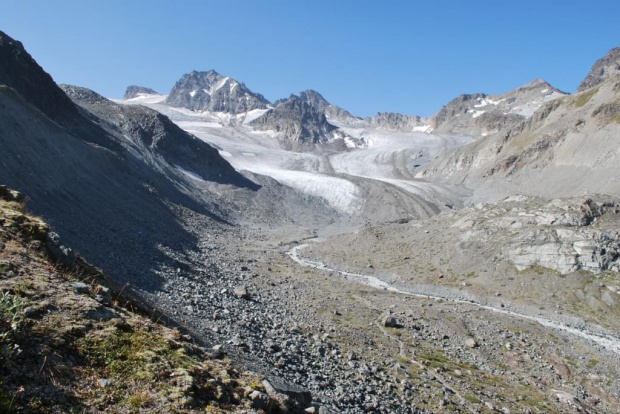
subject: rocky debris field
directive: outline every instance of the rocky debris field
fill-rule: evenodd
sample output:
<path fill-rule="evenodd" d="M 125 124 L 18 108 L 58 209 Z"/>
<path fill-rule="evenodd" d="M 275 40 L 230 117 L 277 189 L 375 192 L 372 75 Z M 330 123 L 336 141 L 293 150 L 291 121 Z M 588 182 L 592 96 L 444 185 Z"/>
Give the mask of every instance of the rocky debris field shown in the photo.
<path fill-rule="evenodd" d="M 593 343 L 579 340 L 569 333 L 544 327 L 536 322 L 493 312 L 469 304 L 409 296 L 361 285 L 339 278 L 335 272 L 299 266 L 284 254 L 300 240 L 311 236 L 310 231 L 267 233 L 247 228 L 242 232 L 229 228 L 202 234 L 197 249 L 182 256 L 170 251 L 174 265 L 161 267 L 160 273 L 165 282 L 162 290 L 156 293 L 140 292 L 212 348 L 213 352 L 226 356 L 274 381 L 282 381 L 293 386 L 299 401 L 303 401 L 301 390 L 311 391 L 314 410 L 351 413 L 368 412 L 608 412 L 617 409 L 619 385 L 617 381 L 618 356 Z M 335 237 L 340 249 L 330 252 L 350 252 L 351 264 L 359 257 L 341 241 L 351 235 Z M 364 261 L 360 271 L 379 274 L 383 264 Z M 185 225 L 189 228 L 202 228 L 196 216 L 187 215 Z M 508 294 L 494 291 L 491 300 L 506 301 Z M 435 270 L 435 278 L 440 282 L 448 277 Z M 378 231 L 371 228 L 358 233 L 357 238 L 364 234 Z M 548 309 L 552 317 L 558 317 L 557 309 Z M 395 226 L 426 225 L 414 222 Z M 324 244 L 316 243 L 317 252 Z"/>

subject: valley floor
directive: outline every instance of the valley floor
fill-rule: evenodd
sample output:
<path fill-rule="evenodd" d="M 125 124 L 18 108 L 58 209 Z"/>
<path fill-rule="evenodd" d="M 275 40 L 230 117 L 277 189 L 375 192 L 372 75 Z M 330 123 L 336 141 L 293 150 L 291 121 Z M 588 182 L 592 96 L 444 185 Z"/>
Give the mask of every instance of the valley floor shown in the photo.
<path fill-rule="evenodd" d="M 303 194 L 323 198 L 333 210 L 311 225 L 306 221 L 275 220 L 260 212 L 250 218 L 251 204 L 238 216 L 235 226 L 205 224 L 189 212 L 183 225 L 199 239 L 195 251 L 169 253 L 174 265 L 162 266 L 159 272 L 164 282 L 160 290 L 139 292 L 209 345 L 225 351 L 232 359 L 268 377 L 281 379 L 309 390 L 325 412 L 538 412 L 617 412 L 620 394 L 619 299 L 617 294 L 620 283 L 616 272 L 558 271 L 531 264 L 520 270 L 513 264 L 550 260 L 563 264 L 562 246 L 557 247 L 558 256 L 534 256 L 527 246 L 559 243 L 556 234 L 568 234 L 564 228 L 547 227 L 549 215 L 580 212 L 582 199 L 556 204 L 526 198 L 495 205 L 462 208 L 467 189 L 426 183 L 409 176 L 416 162 L 428 162 L 440 148 L 465 142 L 416 133 L 391 137 L 388 131 L 350 129 L 346 132 L 366 138 L 370 148 L 336 155 L 294 153 L 281 150 L 275 138 L 250 132 L 239 118 L 233 128 L 230 119 L 182 112 L 150 102 L 182 127 L 214 145 L 238 169 L 267 175 Z M 579 243 L 617 226 L 613 210 L 590 226 L 578 229 Z M 295 217 L 295 210 L 284 203 L 277 210 Z M 309 205 L 298 214 L 314 215 Z"/>

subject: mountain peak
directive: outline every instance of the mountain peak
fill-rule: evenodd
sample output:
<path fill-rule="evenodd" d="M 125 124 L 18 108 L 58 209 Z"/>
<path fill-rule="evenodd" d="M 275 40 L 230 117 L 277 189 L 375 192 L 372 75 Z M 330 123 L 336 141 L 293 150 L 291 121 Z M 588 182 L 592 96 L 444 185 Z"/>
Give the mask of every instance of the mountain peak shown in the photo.
<path fill-rule="evenodd" d="M 541 78 L 537 78 L 521 86 L 520 88 L 528 88 L 547 87 L 551 87 L 551 85 L 543 79 Z"/>
<path fill-rule="evenodd" d="M 141 86 L 133 85 L 131 85 L 127 87 L 127 88 L 123 99 L 127 100 L 130 99 L 135 98 L 142 94 L 147 94 L 149 95 L 158 94 L 156 91 L 150 88 Z"/>
<path fill-rule="evenodd" d="M 331 104 L 318 92 L 312 89 L 308 89 L 301 92 L 297 95 L 292 95 L 309 105 L 315 108 L 329 119 L 340 121 L 350 122 L 358 120 L 358 119 L 354 117 L 346 110 L 337 106 Z"/>
<path fill-rule="evenodd" d="M 587 76 L 580 84 L 577 89 L 577 93 L 591 88 L 598 85 L 615 74 L 620 73 L 620 47 L 615 47 L 609 51 L 606 55 L 595 62 Z"/>
<path fill-rule="evenodd" d="M 269 103 L 262 95 L 250 91 L 244 84 L 229 77 L 224 77 L 213 69 L 206 71 L 192 71 L 184 75 L 176 83 L 165 101 L 172 106 L 185 108 L 196 111 L 204 111 L 234 113 L 241 113 L 256 109 L 265 109 Z"/>

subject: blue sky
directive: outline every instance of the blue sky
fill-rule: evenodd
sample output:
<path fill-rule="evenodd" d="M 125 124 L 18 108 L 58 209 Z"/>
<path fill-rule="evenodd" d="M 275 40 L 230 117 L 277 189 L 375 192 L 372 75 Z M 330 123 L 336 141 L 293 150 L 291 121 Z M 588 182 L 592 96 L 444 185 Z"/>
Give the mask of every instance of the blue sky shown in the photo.
<path fill-rule="evenodd" d="M 359 117 L 387 111 L 429 116 L 458 94 L 480 92 L 495 94 L 507 91 L 536 78 L 543 78 L 559 89 L 572 93 L 595 61 L 613 47 L 620 45 L 620 1 L 524 0 L 463 1 L 267 0 L 188 0 L 184 1 L 100 0 L 59 1 L 3 0 L 0 16 L 0 30 L 21 41 L 37 61 L 59 82 L 88 87 L 108 97 L 122 97 L 126 86 L 133 84 L 148 86 L 166 94 L 183 74 L 192 70 L 212 69 L 246 83 L 251 90 L 261 93 L 272 101 L 306 89 L 315 89 L 332 103 L 343 107 Z"/>

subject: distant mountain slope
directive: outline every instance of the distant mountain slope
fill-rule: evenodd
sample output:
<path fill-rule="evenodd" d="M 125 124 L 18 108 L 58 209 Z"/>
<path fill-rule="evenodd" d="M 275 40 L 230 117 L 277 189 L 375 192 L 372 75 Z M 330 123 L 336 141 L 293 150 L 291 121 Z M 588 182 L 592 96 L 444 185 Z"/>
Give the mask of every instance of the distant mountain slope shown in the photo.
<path fill-rule="evenodd" d="M 266 109 L 270 102 L 262 96 L 249 90 L 245 85 L 231 78 L 223 76 L 213 70 L 203 72 L 193 71 L 185 75 L 174 85 L 165 102 L 171 106 L 184 108 L 196 111 L 222 112 L 236 114 L 242 113 L 256 109 Z"/>
<path fill-rule="evenodd" d="M 141 95 L 146 95 L 159 94 L 151 88 L 139 86 L 134 85 L 130 85 L 126 90 L 125 94 L 123 99 L 130 99 L 135 98 Z"/>
<path fill-rule="evenodd" d="M 620 73 L 620 46 L 612 49 L 603 57 L 595 62 L 585 79 L 582 81 L 577 89 L 577 92 L 581 92 L 598 85 L 607 79 L 619 73 Z"/>
<path fill-rule="evenodd" d="M 409 116 L 398 113 L 378 113 L 376 116 L 364 118 L 364 123 L 370 126 L 375 127 L 397 131 L 406 132 L 418 131 L 419 132 L 425 132 L 429 130 L 430 126 L 425 120 L 418 116 Z"/>
<path fill-rule="evenodd" d="M 481 139 L 431 163 L 418 173 L 417 177 L 442 182 L 461 183 L 475 189 L 478 198 L 483 200 L 494 199 L 510 194 L 520 193 L 552 197 L 578 195 L 588 192 L 598 192 L 608 194 L 620 194 L 620 182 L 616 179 L 620 173 L 620 75 L 615 75 L 597 86 L 573 96 L 565 96 L 547 103 L 527 119 L 502 132 Z"/>
<path fill-rule="evenodd" d="M 88 89 L 69 85 L 60 86 L 74 102 L 83 107 L 93 114 L 100 120 L 105 120 L 101 125 L 113 134 L 129 137 L 142 154 L 150 154 L 144 158 L 157 168 L 157 163 L 153 163 L 153 157 L 160 158 L 174 167 L 179 167 L 196 174 L 202 179 L 224 183 L 232 183 L 243 186 L 252 186 L 251 182 L 240 174 L 225 160 L 220 156 L 217 150 L 204 142 L 182 130 L 168 118 L 155 110 L 140 105 L 119 105 Z M 110 123 L 117 128 L 110 128 Z"/>
<path fill-rule="evenodd" d="M 537 79 L 525 85 L 500 95 L 488 95 L 481 93 L 466 95 L 461 95 L 448 103 L 431 118 L 431 125 L 435 133 L 460 134 L 475 136 L 481 136 L 495 133 L 508 126 L 513 125 L 529 117 L 545 103 L 567 94 L 554 88 L 542 79 Z"/>

